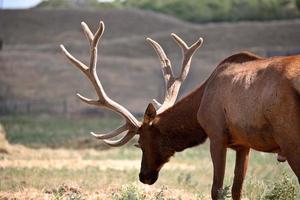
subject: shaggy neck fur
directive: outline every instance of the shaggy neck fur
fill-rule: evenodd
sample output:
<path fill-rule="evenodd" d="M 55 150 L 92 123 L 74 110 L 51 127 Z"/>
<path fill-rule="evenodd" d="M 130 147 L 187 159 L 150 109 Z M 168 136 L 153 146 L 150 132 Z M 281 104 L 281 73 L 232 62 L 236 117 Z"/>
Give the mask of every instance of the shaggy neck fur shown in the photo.
<path fill-rule="evenodd" d="M 159 128 L 160 132 L 164 138 L 164 141 L 167 141 L 170 151 L 178 152 L 183 150 L 187 148 L 195 146 L 205 142 L 207 136 L 198 122 L 197 118 L 197 114 L 201 101 L 205 86 L 205 83 L 198 88 L 194 91 L 182 99 L 172 107 L 164 112 L 157 116 L 156 120 L 156 126 Z M 172 126 L 169 125 L 172 124 Z"/>

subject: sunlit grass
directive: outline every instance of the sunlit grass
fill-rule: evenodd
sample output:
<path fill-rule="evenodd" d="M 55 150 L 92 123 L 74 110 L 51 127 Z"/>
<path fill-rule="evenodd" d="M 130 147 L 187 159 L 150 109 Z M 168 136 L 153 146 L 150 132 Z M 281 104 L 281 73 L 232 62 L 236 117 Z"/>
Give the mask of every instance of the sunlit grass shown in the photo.
<path fill-rule="evenodd" d="M 7 133 L 7 138 L 10 143 L 18 143 L 35 148 L 47 147 L 56 148 L 60 147 L 75 148 L 93 147 L 97 146 L 89 133 L 92 131 L 105 131 L 114 128 L 120 124 L 120 119 L 109 117 L 98 118 L 94 117 L 84 117 L 80 118 L 76 117 L 66 117 L 42 115 L 41 116 L 23 115 L 17 115 L 15 116 L 10 116 L 0 117 L 0 122 L 4 127 Z"/>
<path fill-rule="evenodd" d="M 210 199 L 210 191 L 213 173 L 209 150 L 209 141 L 203 145 L 177 153 L 162 169 L 158 181 L 152 186 L 146 186 L 138 182 L 138 176 L 140 165 L 141 151 L 131 145 L 99 151 L 94 149 L 70 149 L 78 137 L 88 129 L 98 128 L 98 130 L 109 128 L 115 124 L 106 125 L 99 123 L 97 119 L 78 120 L 76 124 L 72 119 L 66 119 L 66 125 L 63 118 L 59 119 L 48 117 L 41 118 L 31 117 L 17 117 L 15 121 L 13 117 L 1 118 L 1 122 L 7 130 L 7 137 L 14 143 L 27 145 L 27 147 L 14 145 L 10 147 L 9 154 L 0 154 L 0 196 L 6 196 L 31 194 L 33 190 L 40 195 L 41 199 L 50 194 L 51 199 L 68 198 L 73 195 L 79 199 L 115 199 L 130 198 L 129 194 L 134 190 L 137 196 L 141 195 L 147 199 Z M 243 190 L 243 197 L 250 200 L 262 199 L 282 191 L 291 191 L 295 186 L 296 199 L 300 199 L 300 190 L 296 177 L 286 162 L 278 163 L 274 154 L 269 154 L 251 151 L 249 166 Z M 229 150 L 228 153 L 224 186 L 231 186 L 233 178 L 235 151 Z M 45 137 L 49 139 L 52 132 L 53 140 L 40 139 L 30 138 L 30 126 L 33 126 L 33 132 L 40 138 Z M 64 141 L 72 137 L 71 144 Z M 289 184 L 283 184 L 286 176 Z M 77 188 L 79 192 L 74 193 L 73 188 Z M 82 133 L 78 132 L 80 126 L 82 126 Z M 59 147 L 59 149 L 51 149 L 47 147 Z M 33 149 L 28 147 L 41 147 L 38 149 Z"/>

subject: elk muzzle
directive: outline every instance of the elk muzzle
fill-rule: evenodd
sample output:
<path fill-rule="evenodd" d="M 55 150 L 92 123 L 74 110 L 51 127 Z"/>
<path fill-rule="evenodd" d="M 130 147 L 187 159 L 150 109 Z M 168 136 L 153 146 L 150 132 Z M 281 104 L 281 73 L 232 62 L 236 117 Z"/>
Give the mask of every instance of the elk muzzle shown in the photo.
<path fill-rule="evenodd" d="M 147 173 L 140 172 L 139 177 L 140 182 L 144 183 L 145 184 L 151 185 L 155 183 L 157 181 L 158 177 L 158 172 L 154 171 L 153 172 Z"/>

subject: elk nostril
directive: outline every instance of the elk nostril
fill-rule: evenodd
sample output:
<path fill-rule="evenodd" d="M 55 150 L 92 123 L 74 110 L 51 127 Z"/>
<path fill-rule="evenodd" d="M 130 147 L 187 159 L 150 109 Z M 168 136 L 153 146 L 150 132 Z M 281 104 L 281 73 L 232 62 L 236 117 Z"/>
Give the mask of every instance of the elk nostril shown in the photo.
<path fill-rule="evenodd" d="M 140 183 L 141 181 L 142 183 L 151 185 L 156 182 L 156 181 L 158 177 L 158 173 L 151 172 L 153 173 L 140 173 L 139 176 Z"/>
<path fill-rule="evenodd" d="M 139 178 L 142 183 L 143 181 L 144 183 L 145 177 L 141 172 L 139 175 Z"/>

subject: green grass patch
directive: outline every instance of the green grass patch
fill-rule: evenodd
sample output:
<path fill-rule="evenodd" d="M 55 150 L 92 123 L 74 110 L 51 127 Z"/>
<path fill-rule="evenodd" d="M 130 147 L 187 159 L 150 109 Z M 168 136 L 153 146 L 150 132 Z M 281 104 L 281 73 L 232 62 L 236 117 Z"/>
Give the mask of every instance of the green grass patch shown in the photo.
<path fill-rule="evenodd" d="M 0 117 L 0 122 L 4 127 L 7 134 L 6 136 L 8 141 L 13 144 L 22 144 L 34 148 L 48 147 L 55 148 L 61 147 L 72 148 L 77 148 L 96 147 L 103 148 L 103 144 L 93 138 L 89 133 L 92 131 L 106 131 L 110 129 L 113 129 L 120 125 L 119 119 L 106 117 L 102 118 L 87 117 L 77 118 L 69 118 L 65 117 L 44 115 L 40 116 L 30 116 L 32 115 L 16 116 L 13 115 L 9 116 Z"/>
<path fill-rule="evenodd" d="M 171 15 L 184 20 L 200 23 L 204 22 L 239 21 L 261 21 L 279 19 L 285 19 L 300 18 L 300 0 L 191 0 L 187 1 L 177 0 L 126 0 L 128 1 L 117 0 L 110 3 L 100 3 L 95 0 L 88 0 L 83 3 L 79 3 L 63 0 L 54 0 L 41 3 L 38 7 L 41 8 L 55 9 L 59 8 L 63 9 L 82 8 L 96 9 L 111 8 L 117 8 L 121 9 L 132 8 L 137 8 L 145 10 L 150 10 L 161 13 Z"/>

